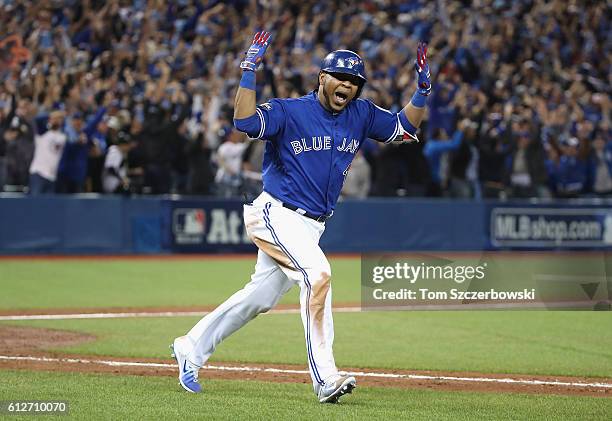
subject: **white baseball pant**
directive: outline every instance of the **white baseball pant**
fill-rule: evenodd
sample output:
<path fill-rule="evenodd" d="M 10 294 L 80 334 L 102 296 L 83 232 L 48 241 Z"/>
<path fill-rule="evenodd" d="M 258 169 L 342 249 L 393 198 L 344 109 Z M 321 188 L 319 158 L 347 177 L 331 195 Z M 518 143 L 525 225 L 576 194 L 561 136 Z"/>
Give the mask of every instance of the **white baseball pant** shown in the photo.
<path fill-rule="evenodd" d="M 334 335 L 331 305 L 331 269 L 328 261 L 318 244 L 325 227 L 324 223 L 308 218 L 282 206 L 282 203 L 264 191 L 252 204 L 244 206 L 244 220 L 248 236 L 259 248 L 255 271 L 249 283 L 213 311 L 200 320 L 186 335 L 194 346 L 186 359 L 200 367 L 204 365 L 220 342 L 259 314 L 273 308 L 282 296 L 296 283 L 301 287 L 300 296 L 301 316 L 304 328 L 309 371 L 315 388 L 338 375 L 332 351 Z"/>

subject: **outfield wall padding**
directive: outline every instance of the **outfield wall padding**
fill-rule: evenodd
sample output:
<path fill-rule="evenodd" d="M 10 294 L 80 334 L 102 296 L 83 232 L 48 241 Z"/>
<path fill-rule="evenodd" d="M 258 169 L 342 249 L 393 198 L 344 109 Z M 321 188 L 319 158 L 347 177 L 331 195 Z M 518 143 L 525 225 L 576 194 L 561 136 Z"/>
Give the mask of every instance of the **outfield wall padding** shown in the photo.
<path fill-rule="evenodd" d="M 393 199 L 348 200 L 340 202 L 322 237 L 321 246 L 325 251 L 354 253 L 365 252 L 425 250 L 466 251 L 505 249 L 610 249 L 612 245 L 612 200 L 559 201 L 543 203 L 452 200 L 444 199 Z M 242 202 L 238 200 L 222 200 L 217 198 L 169 197 L 119 197 L 88 195 L 68 196 L 41 196 L 37 197 L 2 195 L 0 199 L 0 254 L 111 254 L 174 253 L 234 253 L 253 252 L 255 248 L 245 234 L 242 222 Z"/>

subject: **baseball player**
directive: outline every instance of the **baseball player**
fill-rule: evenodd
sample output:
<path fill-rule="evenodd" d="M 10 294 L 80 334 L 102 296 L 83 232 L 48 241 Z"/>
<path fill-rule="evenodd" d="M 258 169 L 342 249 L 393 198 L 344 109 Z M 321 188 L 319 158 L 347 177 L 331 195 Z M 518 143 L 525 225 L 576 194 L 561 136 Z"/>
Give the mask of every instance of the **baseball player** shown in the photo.
<path fill-rule="evenodd" d="M 386 143 L 396 141 L 417 141 L 416 132 L 424 115 L 426 98 L 432 91 L 425 44 L 419 44 L 415 66 L 418 74 L 418 87 L 410 103 L 396 115 L 359 97 L 366 82 L 365 66 L 360 56 L 349 50 L 334 51 L 326 56 L 319 72 L 317 89 L 305 96 L 293 99 L 274 99 L 256 106 L 255 73 L 271 40 L 269 32 L 258 32 L 241 64 L 242 77 L 235 101 L 234 123 L 236 128 L 252 138 L 266 141 L 263 169 L 264 190 L 253 202 L 244 206 L 244 220 L 247 233 L 259 249 L 255 270 L 248 284 L 213 311 L 200 320 L 186 335 L 175 339 L 172 347 L 179 366 L 179 382 L 189 392 L 201 392 L 197 371 L 209 358 L 220 342 L 259 314 L 272 308 L 286 292 L 296 284 L 300 286 L 300 307 L 305 336 L 308 366 L 317 398 L 321 402 L 336 403 L 341 396 L 352 391 L 356 384 L 356 378 L 337 372 L 332 349 L 334 334 L 331 305 L 332 300 L 330 264 L 318 244 L 325 227 L 325 221 L 331 217 L 351 162 L 367 137 Z"/>

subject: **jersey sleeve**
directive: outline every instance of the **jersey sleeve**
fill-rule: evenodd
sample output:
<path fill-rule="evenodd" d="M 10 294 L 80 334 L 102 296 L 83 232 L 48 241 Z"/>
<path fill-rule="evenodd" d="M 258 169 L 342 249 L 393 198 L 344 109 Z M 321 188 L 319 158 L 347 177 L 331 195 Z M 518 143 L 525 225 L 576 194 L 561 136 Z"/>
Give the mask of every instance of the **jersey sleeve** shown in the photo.
<path fill-rule="evenodd" d="M 369 114 L 368 137 L 386 143 L 393 141 L 399 136 L 403 135 L 404 131 L 400 123 L 398 115 L 378 106 L 372 102 L 366 100 L 368 113 Z"/>
<path fill-rule="evenodd" d="M 252 138 L 256 139 L 273 140 L 282 130 L 285 124 L 286 114 L 282 103 L 283 102 L 277 99 L 273 99 L 268 102 L 258 105 L 256 109 L 256 115 L 258 116 L 260 123 L 260 131 Z"/>
<path fill-rule="evenodd" d="M 368 137 L 384 143 L 388 143 L 397 140 L 404 140 L 419 141 L 416 135 L 416 128 L 412 126 L 406 118 L 403 109 L 398 113 L 393 113 L 385 109 L 380 107 L 368 100 L 367 102 L 369 117 Z"/>

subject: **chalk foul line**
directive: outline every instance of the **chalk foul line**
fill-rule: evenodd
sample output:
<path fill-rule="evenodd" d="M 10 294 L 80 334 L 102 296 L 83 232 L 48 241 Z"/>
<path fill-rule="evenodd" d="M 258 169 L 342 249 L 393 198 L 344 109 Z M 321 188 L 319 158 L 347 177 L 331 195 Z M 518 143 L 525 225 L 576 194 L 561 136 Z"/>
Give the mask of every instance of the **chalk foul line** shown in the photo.
<path fill-rule="evenodd" d="M 514 309 L 583 308 L 592 308 L 595 301 L 580 301 L 517 303 L 512 302 L 504 303 L 473 303 L 468 305 L 464 304 L 429 304 L 386 306 L 348 306 L 333 308 L 333 313 L 353 313 L 365 311 L 400 311 L 417 310 L 421 311 L 442 310 L 489 310 Z M 177 317 L 202 317 L 211 312 L 206 310 L 194 311 L 142 311 L 79 313 L 32 314 L 0 315 L 0 321 L 56 320 L 83 319 L 109 319 L 132 318 Z M 283 309 L 274 309 L 260 315 L 300 314 L 300 310 L 296 308 L 287 308 Z"/>
<path fill-rule="evenodd" d="M 612 389 L 612 383 L 596 382 L 578 382 L 543 380 L 532 380 L 526 379 L 453 376 L 444 376 L 388 373 L 382 372 L 358 372 L 347 372 L 347 374 L 360 377 L 383 378 L 432 381 L 466 382 L 534 385 L 557 386 L 583 388 L 591 388 Z M 27 361 L 49 363 L 84 364 L 118 367 L 129 367 L 158 368 L 172 370 L 177 370 L 176 364 L 164 363 L 118 361 L 114 360 L 92 360 L 76 358 L 61 358 L 26 356 L 16 356 L 0 355 L 0 361 Z M 308 370 L 283 369 L 271 367 L 228 366 L 214 365 L 205 365 L 202 370 L 240 372 L 261 372 L 285 374 L 308 374 Z"/>
<path fill-rule="evenodd" d="M 88 319 L 136 318 L 145 317 L 183 317 L 198 316 L 202 317 L 210 312 L 208 311 L 170 311 L 166 312 L 154 311 L 149 312 L 112 312 L 90 313 L 62 314 L 48 314 L 26 315 L 6 315 L 0 316 L 0 321 L 48 320 Z M 260 315 L 273 314 L 300 314 L 300 309 L 279 309 L 271 310 Z M 361 311 L 361 307 L 340 307 L 332 309 L 334 312 L 345 313 Z"/>

